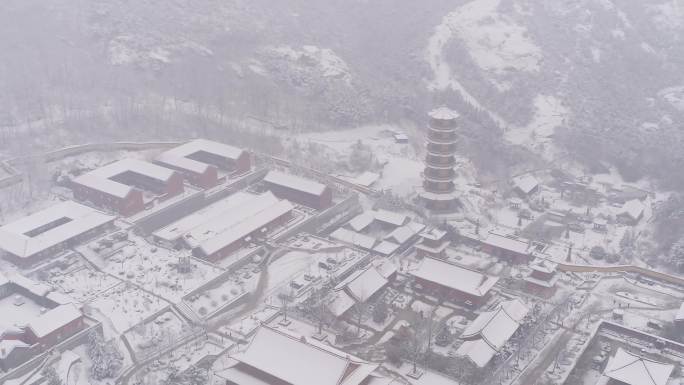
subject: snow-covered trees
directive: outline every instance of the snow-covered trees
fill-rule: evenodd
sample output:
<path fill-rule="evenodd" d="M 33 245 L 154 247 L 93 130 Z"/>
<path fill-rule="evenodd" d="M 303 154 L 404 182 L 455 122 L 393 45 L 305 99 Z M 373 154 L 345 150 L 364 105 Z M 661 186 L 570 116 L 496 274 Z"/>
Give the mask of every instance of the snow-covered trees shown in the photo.
<path fill-rule="evenodd" d="M 63 381 L 62 381 L 57 373 L 55 368 L 51 366 L 48 366 L 43 369 L 42 374 L 44 376 L 46 385 L 64 385 Z"/>
<path fill-rule="evenodd" d="M 92 362 L 91 374 L 95 379 L 100 380 L 106 378 L 114 378 L 119 372 L 123 365 L 123 357 L 114 344 L 104 341 L 102 335 L 96 332 L 92 332 L 88 337 L 87 352 Z"/>
<path fill-rule="evenodd" d="M 352 171 L 366 171 L 370 169 L 372 165 L 373 161 L 373 154 L 372 150 L 370 146 L 366 145 L 359 139 L 355 144 L 351 146 L 351 152 L 349 156 L 349 166 Z"/>
<path fill-rule="evenodd" d="M 375 305 L 372 312 L 372 317 L 374 322 L 379 323 L 383 323 L 387 318 L 389 314 L 389 309 L 387 303 L 383 300 L 379 300 Z"/>
<path fill-rule="evenodd" d="M 208 378 L 206 370 L 193 365 L 183 372 L 180 372 L 177 368 L 173 367 L 170 371 L 166 379 L 165 384 L 172 385 L 204 385 L 208 383 Z"/>

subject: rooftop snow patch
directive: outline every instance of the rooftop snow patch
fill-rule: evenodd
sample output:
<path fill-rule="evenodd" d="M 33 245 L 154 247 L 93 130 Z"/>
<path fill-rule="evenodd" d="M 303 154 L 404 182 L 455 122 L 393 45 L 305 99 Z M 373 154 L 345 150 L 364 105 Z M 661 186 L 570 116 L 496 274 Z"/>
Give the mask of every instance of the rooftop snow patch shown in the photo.
<path fill-rule="evenodd" d="M 458 119 L 461 115 L 456 111 L 452 110 L 446 107 L 440 107 L 430 111 L 428 114 L 431 118 L 439 120 L 449 120 Z"/>
<path fill-rule="evenodd" d="M 398 227 L 385 237 L 386 240 L 392 240 L 398 244 L 402 245 L 409 241 L 413 237 L 417 235 L 425 226 L 421 224 L 417 226 L 406 225 Z"/>
<path fill-rule="evenodd" d="M 326 190 L 327 186 L 321 183 L 308 179 L 276 171 L 270 171 L 264 179 L 264 181 L 271 184 L 280 186 L 318 196 L 322 194 Z"/>
<path fill-rule="evenodd" d="M 294 206 L 288 200 L 278 200 L 272 193 L 267 192 L 248 201 L 230 211 L 230 216 L 220 216 L 194 229 L 185 235 L 184 239 L 191 248 L 200 247 L 206 255 L 210 255 L 262 228 L 293 210 Z"/>
<path fill-rule="evenodd" d="M 169 150 L 159 155 L 156 159 L 159 162 L 182 169 L 198 173 L 203 173 L 212 165 L 191 158 L 191 155 L 203 152 L 234 161 L 238 160 L 246 151 L 239 148 L 213 141 L 202 139 L 197 139 Z"/>
<path fill-rule="evenodd" d="M 65 201 L 0 227 L 0 248 L 16 256 L 23 258 L 29 257 L 81 235 L 98 227 L 114 221 L 116 217 L 108 215 L 84 205 L 71 201 Z"/>
<path fill-rule="evenodd" d="M 361 174 L 353 179 L 353 183 L 366 187 L 369 187 L 376 183 L 380 178 L 380 174 L 368 171 L 366 171 Z"/>
<path fill-rule="evenodd" d="M 38 338 L 42 338 L 57 330 L 65 325 L 77 320 L 83 316 L 82 312 L 73 304 L 68 304 L 64 305 L 61 305 L 46 312 L 37 318 L 30 322 L 28 326 Z"/>
<path fill-rule="evenodd" d="M 335 289 L 338 290 L 344 289 L 351 296 L 356 300 L 360 302 L 365 302 L 385 286 L 388 282 L 386 278 L 373 266 L 369 266 L 367 269 L 356 272 L 337 285 Z"/>
<path fill-rule="evenodd" d="M 422 238 L 434 241 L 438 241 L 442 239 L 443 237 L 447 235 L 446 231 L 435 228 L 431 228 L 425 231 L 424 231 L 419 234 Z"/>
<path fill-rule="evenodd" d="M 228 380 L 239 378 L 243 380 L 237 383 L 259 384 L 252 375 L 264 373 L 283 383 L 302 385 L 357 385 L 368 383 L 370 377 L 375 377 L 378 365 L 370 363 L 312 339 L 292 334 L 286 331 L 262 326 L 256 333 L 252 340 L 243 351 L 236 353 L 231 356 L 237 364 L 218 373 Z M 245 376 L 252 377 L 248 381 Z"/>
<path fill-rule="evenodd" d="M 380 209 L 373 212 L 375 220 L 395 226 L 401 226 L 405 224 L 409 219 L 406 215 L 386 210 Z"/>
<path fill-rule="evenodd" d="M 620 210 L 620 214 L 629 216 L 633 220 L 638 220 L 643 214 L 645 207 L 642 202 L 637 199 L 633 199 L 625 203 Z"/>
<path fill-rule="evenodd" d="M 125 198 L 135 188 L 131 186 L 111 179 L 117 176 L 129 172 L 145 176 L 155 180 L 165 182 L 169 181 L 176 171 L 148 162 L 135 159 L 124 159 L 109 164 L 84 174 L 74 179 L 75 183 L 121 198 Z"/>
<path fill-rule="evenodd" d="M 457 351 L 457 354 L 469 357 L 477 366 L 484 367 L 491 359 L 506 343 L 517 330 L 521 322 L 528 312 L 527 308 L 519 299 L 515 299 L 500 304 L 495 310 L 481 313 L 466 329 L 462 334 L 460 338 L 468 340 L 461 345 Z"/>
<path fill-rule="evenodd" d="M 487 245 L 521 254 L 526 254 L 529 246 L 528 242 L 524 241 L 513 236 L 512 235 L 508 236 L 500 234 L 493 232 L 489 232 L 486 238 L 481 242 Z"/>
<path fill-rule="evenodd" d="M 328 303 L 327 307 L 332 313 L 336 317 L 340 317 L 346 312 L 354 306 L 356 302 L 352 297 L 343 290 L 339 290 L 333 293 L 333 299 Z"/>
<path fill-rule="evenodd" d="M 534 270 L 544 273 L 550 274 L 555 272 L 558 264 L 552 261 L 545 259 L 541 258 L 537 258 L 531 263 L 530 267 Z"/>
<path fill-rule="evenodd" d="M 417 278 L 436 283 L 442 286 L 466 293 L 478 297 L 485 296 L 498 281 L 497 277 L 491 276 L 441 260 L 430 258 L 425 258 L 420 266 L 409 274 Z"/>
<path fill-rule="evenodd" d="M 538 187 L 539 183 L 537 179 L 533 175 L 528 174 L 513 178 L 513 185 L 527 195 L 531 193 L 534 189 Z"/>
<path fill-rule="evenodd" d="M 366 235 L 362 234 L 343 228 L 339 228 L 329 235 L 331 238 L 353 245 L 369 250 L 373 249 L 373 248 L 376 243 L 376 239 Z"/>
<path fill-rule="evenodd" d="M 373 248 L 373 251 L 379 254 L 383 255 L 388 256 L 395 252 L 400 246 L 400 245 L 390 241 L 385 240 L 381 242 Z"/>
<path fill-rule="evenodd" d="M 363 230 L 373 223 L 375 217 L 372 211 L 367 211 L 358 215 L 348 222 L 349 227 L 353 230 L 358 232 Z"/>
<path fill-rule="evenodd" d="M 259 196 L 243 192 L 237 192 L 228 197 L 186 216 L 155 232 L 154 236 L 165 241 L 174 242 L 193 230 L 198 228 L 215 220 L 219 221 L 230 216 L 234 216 L 233 210 L 247 204 Z M 202 229 L 202 231 L 211 231 L 208 229 Z M 271 199 L 272 196 L 267 199 Z"/>
<path fill-rule="evenodd" d="M 618 348 L 617 352 L 609 361 L 605 369 L 603 374 L 608 377 L 626 384 L 633 385 L 666 385 L 671 374 L 674 369 L 674 365 L 657 362 L 634 354 L 627 351 L 622 348 Z"/>

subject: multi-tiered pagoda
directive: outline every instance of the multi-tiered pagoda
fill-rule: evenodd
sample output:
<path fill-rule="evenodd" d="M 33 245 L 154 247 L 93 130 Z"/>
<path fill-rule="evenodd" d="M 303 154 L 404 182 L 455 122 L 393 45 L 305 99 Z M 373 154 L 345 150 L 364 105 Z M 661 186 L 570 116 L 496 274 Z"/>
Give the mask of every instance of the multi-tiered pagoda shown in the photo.
<path fill-rule="evenodd" d="M 419 193 L 421 199 L 426 208 L 435 211 L 451 211 L 457 208 L 459 194 L 455 188 L 454 180 L 456 176 L 454 169 L 457 140 L 457 130 L 459 118 L 458 113 L 445 107 L 441 107 L 430 112 L 429 117 L 427 141 L 427 152 L 425 163 L 424 178 L 422 188 Z"/>

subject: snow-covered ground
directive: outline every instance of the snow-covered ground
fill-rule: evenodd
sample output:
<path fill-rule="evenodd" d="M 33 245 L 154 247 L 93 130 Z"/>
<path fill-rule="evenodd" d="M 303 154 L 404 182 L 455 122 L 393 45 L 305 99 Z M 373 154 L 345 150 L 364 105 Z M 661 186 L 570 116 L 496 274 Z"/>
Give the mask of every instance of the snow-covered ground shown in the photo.
<path fill-rule="evenodd" d="M 125 283 L 119 285 L 101 294 L 90 303 L 93 308 L 110 320 L 113 327 L 120 333 L 130 328 L 168 305 L 168 303 L 159 298 Z"/>
<path fill-rule="evenodd" d="M 125 335 L 134 351 L 137 357 L 141 353 L 149 352 L 164 346 L 173 345 L 181 335 L 187 327 L 179 317 L 170 310 L 161 314 L 154 319 L 145 323 L 140 324 L 128 331 Z"/>
<path fill-rule="evenodd" d="M 552 137 L 556 128 L 562 125 L 565 121 L 569 114 L 569 111 L 556 96 L 549 95 L 537 95 L 534 100 L 535 112 L 534 116 L 531 122 L 524 127 L 509 127 L 504 136 L 510 143 L 527 147 L 532 150 L 547 157 L 547 159 L 553 159 L 553 141 Z"/>
<path fill-rule="evenodd" d="M 458 37 L 464 41 L 475 61 L 483 70 L 501 74 L 511 71 L 537 71 L 542 57 L 540 48 L 529 38 L 526 28 L 508 16 L 497 11 L 501 0 L 475 0 L 464 5 L 447 16 L 449 25 L 454 31 Z"/>
<path fill-rule="evenodd" d="M 372 126 L 364 126 L 348 130 L 331 131 L 322 133 L 308 133 L 297 136 L 298 141 L 307 141 L 323 145 L 341 158 L 348 157 L 352 150 L 353 145 L 359 141 L 371 147 L 373 154 L 377 161 L 384 166 L 379 172 L 381 176 L 377 183 L 373 187 L 377 189 L 391 189 L 395 194 L 404 195 L 409 195 L 415 192 L 415 187 L 421 185 L 421 174 L 424 168 L 423 160 L 419 158 L 411 146 L 407 144 L 396 143 L 391 133 L 404 130 L 395 126 L 389 125 L 376 125 Z"/>
<path fill-rule="evenodd" d="M 286 60 L 294 65 L 313 66 L 320 72 L 323 77 L 342 80 L 349 84 L 351 80 L 351 75 L 347 63 L 336 54 L 332 49 L 326 48 L 320 48 L 316 46 L 308 45 L 302 46 L 300 50 L 287 45 L 268 48 L 267 51 L 275 57 Z"/>
<path fill-rule="evenodd" d="M 432 70 L 433 78 L 428 84 L 428 88 L 432 90 L 439 90 L 452 89 L 460 93 L 466 102 L 477 108 L 487 112 L 501 127 L 506 127 L 508 124 L 500 117 L 496 113 L 489 111 L 471 94 L 466 89 L 458 80 L 457 76 L 451 68 L 445 57 L 444 50 L 448 42 L 456 36 L 455 30 L 452 24 L 453 13 L 444 17 L 441 23 L 435 27 L 434 32 L 429 39 L 426 51 L 426 60 Z"/>
<path fill-rule="evenodd" d="M 201 285 L 222 273 L 224 271 L 189 256 L 183 251 L 173 251 L 147 243 L 144 239 L 133 236 L 128 238 L 134 242 L 115 253 L 108 259 L 104 268 L 109 273 L 122 279 L 130 281 L 172 302 L 178 302 L 184 296 Z M 185 264 L 187 260 L 188 270 L 182 273 L 179 269 L 179 264 Z"/>

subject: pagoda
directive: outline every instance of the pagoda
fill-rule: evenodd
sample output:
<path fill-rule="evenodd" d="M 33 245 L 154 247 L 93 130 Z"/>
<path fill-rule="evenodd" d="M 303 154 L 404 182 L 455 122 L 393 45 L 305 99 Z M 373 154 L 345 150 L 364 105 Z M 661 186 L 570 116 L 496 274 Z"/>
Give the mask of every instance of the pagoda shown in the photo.
<path fill-rule="evenodd" d="M 445 107 L 441 107 L 431 111 L 429 115 L 427 142 L 427 150 L 422 187 L 419 192 L 420 199 L 426 208 L 432 211 L 448 212 L 453 211 L 459 206 L 458 199 L 460 194 L 456 191 L 454 181 L 456 174 L 454 170 L 457 141 L 457 131 L 460 114 Z"/>

